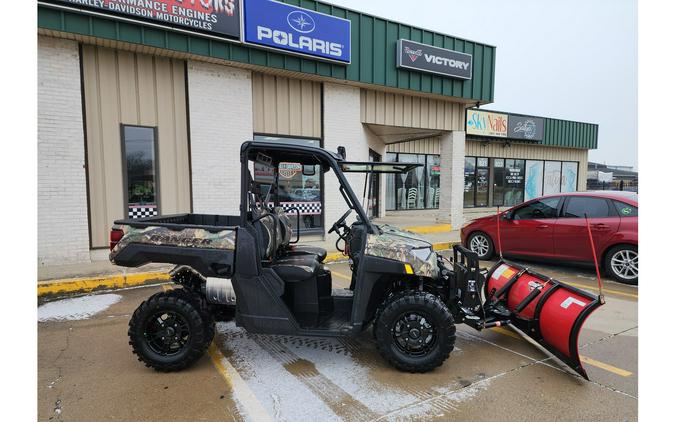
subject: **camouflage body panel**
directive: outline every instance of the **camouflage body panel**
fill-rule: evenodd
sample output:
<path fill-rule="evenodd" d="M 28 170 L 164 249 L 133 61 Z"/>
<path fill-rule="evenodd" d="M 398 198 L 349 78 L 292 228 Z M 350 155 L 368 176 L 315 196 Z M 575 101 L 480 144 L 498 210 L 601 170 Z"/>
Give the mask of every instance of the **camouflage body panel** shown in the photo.
<path fill-rule="evenodd" d="M 165 227 L 151 226 L 143 228 L 138 228 L 127 225 L 120 225 L 113 228 L 122 230 L 124 235 L 112 251 L 110 255 L 111 261 L 123 248 L 132 243 L 137 243 L 164 246 L 170 246 L 233 250 L 235 249 L 236 235 L 236 230 L 230 229 L 226 229 L 216 232 L 211 232 L 205 229 L 191 228 L 187 228 L 177 231 Z"/>
<path fill-rule="evenodd" d="M 367 255 L 394 260 L 411 265 L 415 275 L 434 279 L 438 277 L 438 270 L 437 257 L 430 243 L 419 238 L 413 233 L 399 229 L 395 227 L 387 225 L 378 227 L 382 230 L 382 234 L 368 234 L 365 254 Z"/>

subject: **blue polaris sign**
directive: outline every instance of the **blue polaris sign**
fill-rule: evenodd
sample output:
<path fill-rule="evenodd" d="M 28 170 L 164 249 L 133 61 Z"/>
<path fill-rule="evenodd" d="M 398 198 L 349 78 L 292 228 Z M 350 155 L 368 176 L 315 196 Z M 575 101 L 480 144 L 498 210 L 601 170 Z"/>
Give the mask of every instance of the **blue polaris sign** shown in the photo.
<path fill-rule="evenodd" d="M 351 63 L 351 24 L 349 20 L 305 9 L 271 0 L 244 0 L 244 42 L 287 51 L 294 53 L 345 63 Z"/>

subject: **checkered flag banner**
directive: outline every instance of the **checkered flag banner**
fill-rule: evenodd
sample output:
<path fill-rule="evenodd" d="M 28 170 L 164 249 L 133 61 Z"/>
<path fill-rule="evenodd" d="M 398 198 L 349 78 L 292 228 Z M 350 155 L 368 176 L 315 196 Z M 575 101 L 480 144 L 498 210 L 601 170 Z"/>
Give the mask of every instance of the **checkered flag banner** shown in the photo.
<path fill-rule="evenodd" d="M 321 214 L 322 210 L 322 206 L 320 201 L 316 202 L 280 202 L 280 204 L 287 213 L 295 213 L 295 210 L 291 211 L 292 208 L 298 208 L 300 212 L 300 215 L 317 215 Z"/>
<path fill-rule="evenodd" d="M 133 219 L 149 217 L 158 215 L 158 210 L 156 205 L 150 204 L 130 204 L 128 210 L 128 217 Z"/>

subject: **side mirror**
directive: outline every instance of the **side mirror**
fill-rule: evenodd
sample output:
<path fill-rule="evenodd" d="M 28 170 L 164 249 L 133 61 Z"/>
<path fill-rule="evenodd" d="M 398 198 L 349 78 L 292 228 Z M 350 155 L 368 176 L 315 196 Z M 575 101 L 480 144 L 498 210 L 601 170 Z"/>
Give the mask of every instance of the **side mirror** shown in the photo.
<path fill-rule="evenodd" d="M 502 214 L 502 219 L 507 220 L 511 220 L 513 217 L 513 213 L 512 211 L 508 211 Z"/>
<path fill-rule="evenodd" d="M 346 150 L 344 146 L 338 146 L 337 150 L 337 154 L 342 157 L 343 160 L 346 160 Z"/>
<path fill-rule="evenodd" d="M 302 172 L 303 176 L 314 176 L 316 173 L 315 166 L 313 165 L 303 165 Z"/>

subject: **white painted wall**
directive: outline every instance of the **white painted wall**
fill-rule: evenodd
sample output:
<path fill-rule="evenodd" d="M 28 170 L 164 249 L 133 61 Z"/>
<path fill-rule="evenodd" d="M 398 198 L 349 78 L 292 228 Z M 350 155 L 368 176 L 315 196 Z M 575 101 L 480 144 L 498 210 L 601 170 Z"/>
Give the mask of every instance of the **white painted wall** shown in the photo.
<path fill-rule="evenodd" d="M 253 138 L 251 71 L 201 62 L 189 61 L 188 66 L 188 85 L 190 129 L 193 212 L 198 213 L 238 215 L 240 198 L 240 171 L 239 152 L 242 142 Z"/>
<path fill-rule="evenodd" d="M 83 120 L 78 42 L 39 36 L 38 41 L 38 266 L 89 262 L 89 242 Z"/>

